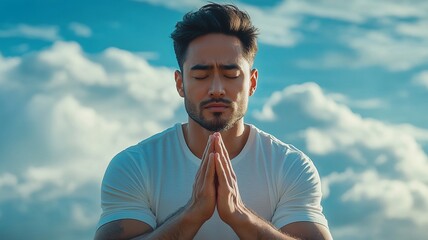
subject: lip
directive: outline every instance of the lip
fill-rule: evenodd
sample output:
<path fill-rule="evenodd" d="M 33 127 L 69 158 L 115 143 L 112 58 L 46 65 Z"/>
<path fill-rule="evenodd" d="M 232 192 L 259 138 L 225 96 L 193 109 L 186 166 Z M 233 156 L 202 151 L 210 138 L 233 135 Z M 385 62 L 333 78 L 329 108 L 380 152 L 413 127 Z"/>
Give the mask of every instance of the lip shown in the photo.
<path fill-rule="evenodd" d="M 212 103 L 205 105 L 204 108 L 215 112 L 223 111 L 229 107 L 227 104 L 219 103 Z"/>

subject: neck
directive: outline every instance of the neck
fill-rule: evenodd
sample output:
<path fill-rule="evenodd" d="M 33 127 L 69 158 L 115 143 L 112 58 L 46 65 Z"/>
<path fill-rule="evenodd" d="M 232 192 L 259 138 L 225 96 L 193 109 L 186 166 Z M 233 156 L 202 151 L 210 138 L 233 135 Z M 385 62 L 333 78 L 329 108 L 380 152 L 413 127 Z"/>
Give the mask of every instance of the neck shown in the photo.
<path fill-rule="evenodd" d="M 202 127 L 192 119 L 190 117 L 188 123 L 183 125 L 182 127 L 186 143 L 194 155 L 201 159 L 207 143 L 209 135 L 213 134 L 213 132 L 209 131 Z M 238 155 L 246 144 L 249 134 L 249 126 L 245 126 L 243 119 L 240 119 L 235 125 L 226 131 L 221 131 L 220 133 L 225 144 L 227 150 L 229 154 L 230 159 L 232 159 Z"/>

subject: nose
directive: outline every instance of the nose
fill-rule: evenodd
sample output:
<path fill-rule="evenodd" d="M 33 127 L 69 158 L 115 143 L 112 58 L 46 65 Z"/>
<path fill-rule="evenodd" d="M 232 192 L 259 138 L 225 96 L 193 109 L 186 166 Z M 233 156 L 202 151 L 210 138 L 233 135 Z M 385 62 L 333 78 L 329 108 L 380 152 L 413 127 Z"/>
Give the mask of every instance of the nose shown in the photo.
<path fill-rule="evenodd" d="M 209 92 L 210 97 L 215 98 L 224 97 L 225 93 L 225 91 L 223 83 L 220 77 L 219 78 L 217 74 L 213 79 L 210 87 Z"/>

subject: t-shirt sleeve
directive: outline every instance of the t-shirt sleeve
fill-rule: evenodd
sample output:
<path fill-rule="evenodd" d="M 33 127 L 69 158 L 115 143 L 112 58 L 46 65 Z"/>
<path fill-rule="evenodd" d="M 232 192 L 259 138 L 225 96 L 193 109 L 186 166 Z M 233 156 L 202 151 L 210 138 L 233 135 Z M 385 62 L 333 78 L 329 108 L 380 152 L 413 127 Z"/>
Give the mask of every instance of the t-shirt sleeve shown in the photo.
<path fill-rule="evenodd" d="M 314 165 L 310 159 L 302 153 L 294 153 L 287 156 L 282 172 L 279 176 L 280 180 L 279 187 L 279 191 L 280 199 L 278 203 L 272 219 L 273 226 L 280 228 L 290 223 L 304 221 L 318 223 L 328 227 L 328 224 L 326 219 L 322 212 L 321 200 L 322 198 L 320 177 Z"/>
<path fill-rule="evenodd" d="M 154 229 L 156 226 L 156 218 L 150 207 L 150 201 L 147 192 L 148 190 L 145 184 L 144 178 L 146 177 L 142 171 L 141 162 L 136 161 L 136 157 L 134 153 L 128 149 L 115 156 L 110 163 L 105 173 L 101 187 L 101 201 L 102 213 L 97 228 L 109 222 L 121 219 L 134 219 L 144 222 L 149 225 Z"/>

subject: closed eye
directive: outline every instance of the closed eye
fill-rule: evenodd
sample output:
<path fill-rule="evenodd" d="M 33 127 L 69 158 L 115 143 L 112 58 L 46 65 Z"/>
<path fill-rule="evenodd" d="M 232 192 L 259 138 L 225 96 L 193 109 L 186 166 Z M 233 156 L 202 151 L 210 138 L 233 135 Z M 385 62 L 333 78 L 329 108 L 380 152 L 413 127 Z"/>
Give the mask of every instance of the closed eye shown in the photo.
<path fill-rule="evenodd" d="M 194 79 L 198 80 L 202 80 L 207 78 L 209 76 L 207 75 L 205 76 L 193 76 Z"/>
<path fill-rule="evenodd" d="M 224 75 L 226 78 L 231 79 L 235 79 L 239 77 L 239 75 L 236 76 Z"/>
<path fill-rule="evenodd" d="M 229 79 L 235 79 L 239 77 L 240 76 L 240 72 L 239 70 L 234 68 L 235 69 L 228 69 L 223 71 L 224 76 Z"/>

